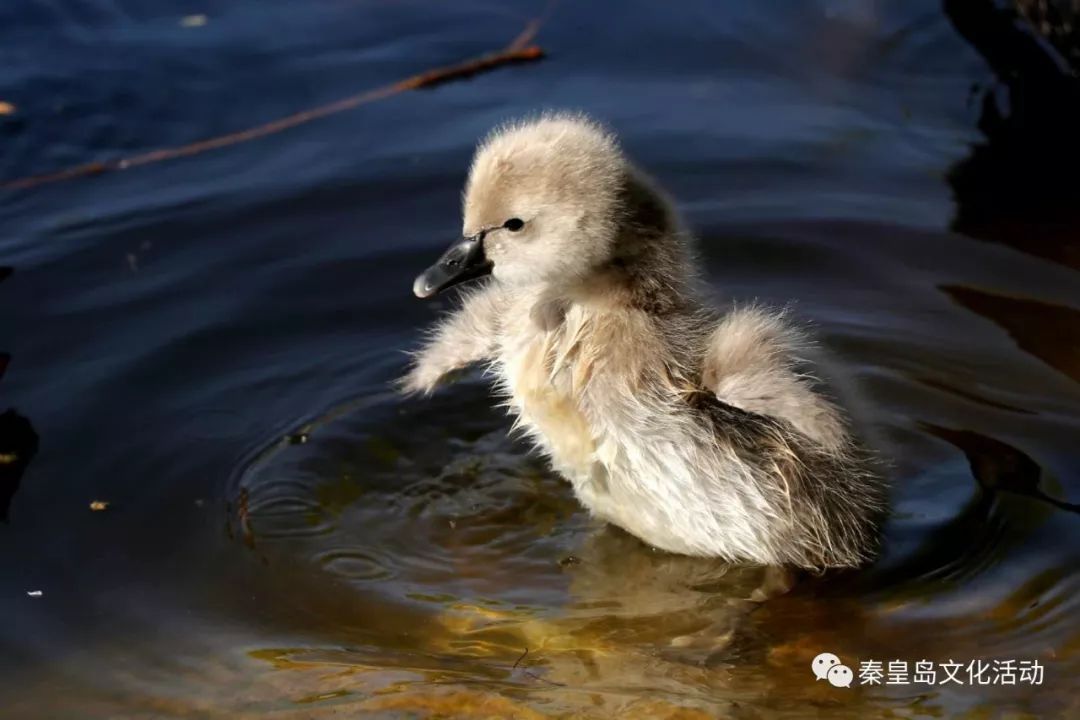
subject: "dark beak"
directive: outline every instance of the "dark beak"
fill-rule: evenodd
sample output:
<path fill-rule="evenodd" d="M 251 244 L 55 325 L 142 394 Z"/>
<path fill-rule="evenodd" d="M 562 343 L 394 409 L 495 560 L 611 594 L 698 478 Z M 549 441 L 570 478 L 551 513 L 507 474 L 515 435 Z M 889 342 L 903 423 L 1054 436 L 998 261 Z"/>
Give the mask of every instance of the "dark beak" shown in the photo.
<path fill-rule="evenodd" d="M 492 264 L 485 256 L 483 245 L 484 235 L 480 234 L 463 238 L 454 244 L 440 257 L 438 261 L 416 278 L 412 290 L 418 298 L 426 299 L 452 286 L 489 274 L 492 269 Z"/>

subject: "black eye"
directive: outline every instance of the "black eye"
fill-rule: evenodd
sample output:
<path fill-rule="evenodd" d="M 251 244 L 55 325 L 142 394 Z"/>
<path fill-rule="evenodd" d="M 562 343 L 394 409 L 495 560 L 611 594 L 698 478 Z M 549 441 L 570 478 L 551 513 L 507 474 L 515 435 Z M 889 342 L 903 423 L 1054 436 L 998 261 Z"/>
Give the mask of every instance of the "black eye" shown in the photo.
<path fill-rule="evenodd" d="M 511 218 L 506 221 L 503 226 L 506 229 L 512 232 L 516 232 L 521 230 L 524 225 L 524 221 L 518 218 Z"/>

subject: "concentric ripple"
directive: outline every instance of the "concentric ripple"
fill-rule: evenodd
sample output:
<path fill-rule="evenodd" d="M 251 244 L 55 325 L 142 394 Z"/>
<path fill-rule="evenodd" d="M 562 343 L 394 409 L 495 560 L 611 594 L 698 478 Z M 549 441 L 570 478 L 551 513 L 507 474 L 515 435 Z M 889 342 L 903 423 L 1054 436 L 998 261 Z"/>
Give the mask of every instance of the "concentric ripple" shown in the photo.
<path fill-rule="evenodd" d="M 342 415 L 334 412 L 304 428 L 303 442 L 284 440 L 261 455 L 240 477 L 240 487 L 247 492 L 249 521 L 254 539 L 261 551 L 311 564 L 340 579 L 398 597 L 478 595 L 516 601 L 537 599 L 557 586 L 558 563 L 584 522 L 567 487 L 507 436 L 507 422 L 501 414 L 490 409 L 485 389 L 470 385 L 427 403 L 402 404 L 397 398 L 375 398 Z M 537 583 L 520 583 L 521 578 L 537 578 Z"/>

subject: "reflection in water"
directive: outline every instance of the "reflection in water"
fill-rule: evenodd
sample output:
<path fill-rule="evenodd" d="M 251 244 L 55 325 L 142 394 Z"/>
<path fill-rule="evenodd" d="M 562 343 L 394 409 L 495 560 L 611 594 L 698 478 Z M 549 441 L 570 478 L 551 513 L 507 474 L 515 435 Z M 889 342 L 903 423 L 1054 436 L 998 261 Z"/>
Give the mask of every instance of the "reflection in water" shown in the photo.
<path fill-rule="evenodd" d="M 38 437 L 29 420 L 17 413 L 12 408 L 0 414 L 0 521 L 7 522 L 12 499 L 19 487 L 23 475 L 38 449 Z"/>
<path fill-rule="evenodd" d="M 1080 513 L 1080 504 L 1070 503 L 1047 495 L 1040 486 L 1042 471 L 1038 464 L 1028 455 L 1004 442 L 972 431 L 950 429 L 923 422 L 923 427 L 929 432 L 959 448 L 967 457 L 974 477 L 984 492 L 991 496 L 998 491 L 1011 492 L 1049 502 L 1059 509 Z"/>
<path fill-rule="evenodd" d="M 952 227 L 963 234 L 1002 243 L 1080 269 L 1080 185 L 1075 178 L 1080 162 L 1080 61 L 1060 57 L 1052 46 L 1039 38 L 1040 31 L 1065 43 L 1068 35 L 1075 37 L 1076 12 L 1054 15 L 1042 1 L 1014 0 L 1025 12 L 1019 15 L 1010 2 L 1000 4 L 991 0 L 944 0 L 945 12 L 959 33 L 986 59 L 1005 92 L 992 87 L 982 92 L 979 128 L 987 140 L 972 147 L 971 155 L 955 165 L 947 175 L 958 206 Z M 1023 15 L 1038 21 L 1034 28 Z"/>
<path fill-rule="evenodd" d="M 251 525 L 270 567 L 291 564 L 296 553 L 308 555 L 334 583 L 350 587 L 379 608 L 366 617 L 350 612 L 350 621 L 371 649 L 271 649 L 255 654 L 281 668 L 345 666 L 422 675 L 423 683 L 478 678 L 505 688 L 547 693 L 555 688 L 594 693 L 614 712 L 624 695 L 655 691 L 675 697 L 686 694 L 685 682 L 712 684 L 735 666 L 748 667 L 763 657 L 748 619 L 766 599 L 780 597 L 791 585 L 786 573 L 773 569 L 731 566 L 711 559 L 674 556 L 653 550 L 622 531 L 591 522 L 581 511 L 567 486 L 507 437 L 506 423 L 469 389 L 457 388 L 426 402 L 395 409 L 396 399 L 328 424 L 313 423 L 306 444 L 280 443 L 256 461 L 237 481 L 250 492 Z M 432 700 L 409 694 L 368 704 L 372 708 L 411 707 L 431 703 L 479 702 L 480 694 Z M 415 634 L 402 635 L 386 618 L 411 616 Z M 679 707 L 650 699 L 650 707 L 671 711 Z M 341 699 L 340 688 L 323 689 L 328 698 Z M 696 701 L 701 708 L 716 708 L 715 699 Z M 380 420 L 389 411 L 399 415 L 391 423 Z"/>
<path fill-rule="evenodd" d="M 1035 415 L 1035 412 L 1018 406 L 1005 403 L 987 398 L 973 391 L 954 386 L 944 381 L 928 377 L 914 378 L 926 386 L 940 390 L 955 396 L 987 407 L 1025 415 Z"/>
<path fill-rule="evenodd" d="M 748 707 L 773 708 L 772 717 L 803 716 L 806 707 L 829 707 L 839 716 L 862 717 L 883 698 L 862 688 L 838 706 L 824 685 L 806 681 L 810 659 L 825 648 L 849 657 L 992 657 L 1001 652 L 990 638 L 1025 632 L 1026 622 L 1010 607 L 1061 591 L 1062 571 L 1054 569 L 1035 586 L 1017 588 L 994 609 L 992 623 L 971 634 L 969 619 L 945 618 L 948 630 L 935 637 L 918 611 L 905 618 L 908 609 L 986 575 L 1045 522 L 994 501 L 998 489 L 1057 504 L 1039 488 L 1040 469 L 1028 456 L 996 440 L 926 424 L 923 429 L 954 444 L 968 455 L 976 481 L 970 500 L 935 531 L 920 530 L 921 546 L 871 572 L 794 579 L 785 573 L 657 552 L 617 529 L 593 523 L 579 509 L 567 487 L 507 437 L 505 420 L 479 400 L 476 388 L 459 386 L 425 403 L 399 405 L 392 399 L 305 428 L 305 444 L 278 443 L 246 469 L 236 481 L 250 491 L 251 524 L 271 569 L 311 562 L 325 577 L 309 576 L 302 594 L 284 584 L 279 602 L 307 607 L 299 616 L 322 615 L 338 640 L 325 645 L 261 648 L 249 656 L 275 668 L 277 692 L 292 687 L 290 701 L 324 711 L 402 711 L 425 715 L 553 717 L 584 702 L 596 716 L 714 717 Z M 354 607 L 338 611 L 313 599 L 323 587 L 350 588 Z M 934 694 L 915 705 L 933 713 L 952 702 Z M 888 598 L 877 610 L 865 598 Z M 779 692 L 785 701 L 774 707 L 768 699 Z M 346 626 L 355 638 L 341 648 Z"/>
<path fill-rule="evenodd" d="M 8 522 L 11 502 L 20 485 L 22 477 L 38 449 L 38 436 L 28 419 L 10 408 L 0 415 L 0 521 Z M 11 360 L 10 353 L 0 353 L 0 381 L 4 377 Z M 8 278 L 14 270 L 8 266 L 0 266 L 0 283 Z"/>
<path fill-rule="evenodd" d="M 1075 71 L 1080 72 L 1080 4 L 1075 0 L 1014 0 L 1017 11 L 1022 15 L 1030 28 L 1044 37 L 1050 44 Z"/>
<path fill-rule="evenodd" d="M 960 305 L 994 322 L 1007 331 L 1019 347 L 1064 374 L 1080 383 L 1080 311 L 1072 308 L 1031 299 L 1009 297 L 962 286 L 949 285 L 940 288 Z"/>

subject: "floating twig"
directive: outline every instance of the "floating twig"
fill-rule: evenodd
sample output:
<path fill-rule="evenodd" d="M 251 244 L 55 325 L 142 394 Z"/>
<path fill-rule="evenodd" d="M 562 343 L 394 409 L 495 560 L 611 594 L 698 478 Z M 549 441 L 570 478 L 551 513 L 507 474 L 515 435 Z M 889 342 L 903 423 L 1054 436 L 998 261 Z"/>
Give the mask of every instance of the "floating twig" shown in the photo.
<path fill-rule="evenodd" d="M 237 514 L 242 538 L 245 545 L 249 548 L 254 548 L 255 544 L 255 536 L 250 521 L 249 499 L 250 495 L 247 487 L 242 487 L 239 493 L 237 504 Z"/>
<path fill-rule="evenodd" d="M 528 677 L 539 682 L 545 683 L 551 686 L 558 687 L 566 687 L 566 684 L 553 681 L 535 674 L 526 668 L 522 668 L 523 674 Z M 529 652 L 528 646 L 515 662 L 512 667 L 512 672 L 517 670 L 521 662 L 525 659 Z"/>
<path fill-rule="evenodd" d="M 464 79 L 505 66 L 536 61 L 544 57 L 544 52 L 539 46 L 531 44 L 543 21 L 538 18 L 529 22 L 523 31 L 503 50 L 487 54 L 456 64 L 433 69 L 311 109 L 299 112 L 250 128 L 180 146 L 164 148 L 121 158 L 86 163 L 50 173 L 36 175 L 0 182 L 0 190 L 16 190 L 83 177 L 87 177 L 193 155 L 258 139 L 325 117 L 411 90 L 431 88 L 446 83 Z"/>
<path fill-rule="evenodd" d="M 512 666 L 512 670 L 516 670 L 521 662 L 525 659 L 529 652 L 528 646 L 526 647 L 523 653 L 518 658 Z"/>

